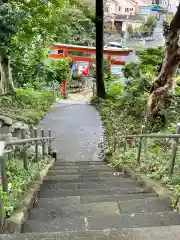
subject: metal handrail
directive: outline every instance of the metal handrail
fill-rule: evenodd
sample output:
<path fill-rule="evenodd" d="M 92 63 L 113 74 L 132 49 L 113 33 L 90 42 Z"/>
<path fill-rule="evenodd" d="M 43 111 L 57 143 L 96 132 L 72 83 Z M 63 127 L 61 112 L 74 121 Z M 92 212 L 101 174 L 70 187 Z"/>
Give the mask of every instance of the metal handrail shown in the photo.
<path fill-rule="evenodd" d="M 168 174 L 170 179 L 173 175 L 175 163 L 180 136 L 180 123 L 178 123 L 176 127 L 176 133 L 174 134 L 163 134 L 157 133 L 159 134 L 154 133 L 146 134 L 144 132 L 145 128 L 144 124 L 141 128 L 140 134 L 128 135 L 127 134 L 123 135 L 118 135 L 118 132 L 117 134 L 115 138 L 114 138 L 115 140 L 113 148 L 115 152 L 115 148 L 116 150 L 118 140 L 123 140 L 124 146 L 124 151 L 128 150 L 127 149 L 127 144 L 129 141 L 129 145 L 132 146 L 132 144 L 131 140 L 138 138 L 139 138 L 138 143 L 138 147 L 136 161 L 137 159 L 137 164 L 140 164 L 141 162 L 141 156 L 143 144 L 143 139 L 146 138 L 154 138 L 159 139 L 157 138 L 164 139 L 168 140 L 171 139 L 175 140 L 171 142 L 172 146 L 172 156 L 171 160 L 169 164 L 169 170 Z M 126 131 L 127 133 L 127 130 Z"/>
<path fill-rule="evenodd" d="M 4 141 L 0 141 L 0 156 L 1 158 L 4 154 L 5 148 L 5 142 Z"/>
<path fill-rule="evenodd" d="M 137 135 L 123 135 L 118 137 L 123 138 L 141 138 L 139 137 L 148 138 L 169 138 L 176 139 L 180 138 L 180 134 L 139 134 Z"/>
<path fill-rule="evenodd" d="M 44 129 L 41 129 L 41 137 L 38 137 L 38 130 L 36 129 L 32 130 L 33 136 L 32 138 L 24 138 L 25 136 L 23 128 L 21 132 L 22 139 L 13 140 L 7 141 L 0 141 L 0 171 L 1 177 L 2 191 L 7 194 L 8 194 L 8 179 L 7 175 L 6 166 L 5 155 L 11 152 L 11 148 L 9 152 L 9 148 L 13 147 L 22 146 L 22 157 L 24 169 L 28 171 L 28 160 L 27 149 L 31 146 L 35 146 L 35 150 L 34 155 L 35 161 L 38 162 L 39 158 L 39 145 L 42 149 L 42 158 L 44 158 L 46 154 L 47 155 L 53 154 L 52 153 L 52 142 L 55 138 L 51 136 L 51 130 L 49 129 L 47 138 L 44 135 Z M 2 227 L 4 223 L 3 206 L 3 202 L 1 198 L 0 199 L 0 224 Z M 48 144 L 48 148 L 46 148 L 46 144 Z"/>
<path fill-rule="evenodd" d="M 26 139 L 14 140 L 6 142 L 5 141 L 5 146 L 20 145 L 27 144 L 25 143 L 30 143 L 38 141 L 53 140 L 54 140 L 54 137 L 40 137 L 38 138 L 32 138 Z"/>

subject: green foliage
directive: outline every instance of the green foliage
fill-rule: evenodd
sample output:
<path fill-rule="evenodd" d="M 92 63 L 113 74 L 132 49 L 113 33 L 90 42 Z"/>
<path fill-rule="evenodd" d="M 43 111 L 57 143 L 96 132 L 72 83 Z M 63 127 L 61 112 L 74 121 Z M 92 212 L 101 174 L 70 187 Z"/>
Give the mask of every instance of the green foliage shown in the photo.
<path fill-rule="evenodd" d="M 11 154 L 6 160 L 7 174 L 9 183 L 8 186 L 9 190 L 8 194 L 4 193 L 1 191 L 3 194 L 4 215 L 7 219 L 22 202 L 24 194 L 28 192 L 28 188 L 34 183 L 39 175 L 38 175 L 40 170 L 49 162 L 48 158 L 43 159 L 39 159 L 39 161 L 37 162 L 33 162 L 31 158 L 29 156 L 28 163 L 29 171 L 26 171 L 23 166 L 23 159 L 17 155 L 15 154 Z"/>
<path fill-rule="evenodd" d="M 156 26 L 157 22 L 157 21 L 156 17 L 152 16 L 149 16 L 146 22 L 146 23 L 139 27 L 138 31 L 144 36 L 152 35 L 153 32 Z"/>
<path fill-rule="evenodd" d="M 82 74 L 80 74 L 76 72 L 74 74 L 73 72 L 72 79 L 72 80 L 79 81 L 82 79 Z"/>
<path fill-rule="evenodd" d="M 141 172 L 153 179 L 159 180 L 167 187 L 174 190 L 174 191 L 178 198 L 180 195 L 180 180 L 179 175 L 180 153 L 178 149 L 173 177 L 169 180 L 168 175 L 169 165 L 172 158 L 172 141 L 166 141 L 166 139 L 144 139 L 143 144 L 140 164 L 137 166 L 137 155 L 138 139 L 129 139 L 126 143 L 127 151 L 124 151 L 124 140 L 119 137 L 122 135 L 140 134 L 141 125 L 145 125 L 145 133 L 176 133 L 176 125 L 180 120 L 180 113 L 179 109 L 180 101 L 180 77 L 178 76 L 176 80 L 176 87 L 172 94 L 172 98 L 168 108 L 165 111 L 167 122 L 165 126 L 152 122 L 147 113 L 147 102 L 149 95 L 149 91 L 157 73 L 157 66 L 162 64 L 162 60 L 164 56 L 164 49 L 160 48 L 149 48 L 138 52 L 140 62 L 127 64 L 124 69 L 124 74 L 130 81 L 130 83 L 124 87 L 123 93 L 116 91 L 116 81 L 111 82 L 111 88 L 108 88 L 108 95 L 115 95 L 115 97 L 110 97 L 104 100 L 100 99 L 93 99 L 93 103 L 99 110 L 106 130 L 105 134 L 107 142 L 107 150 L 109 154 L 109 161 L 114 167 L 127 166 L 131 168 L 135 171 Z M 173 205 L 177 206 L 177 202 Z"/>
<path fill-rule="evenodd" d="M 22 88 L 16 90 L 16 95 L 8 97 L 1 97 L 0 102 L 1 108 L 0 112 L 4 114 L 12 115 L 13 118 L 18 119 L 24 120 L 25 122 L 36 123 L 41 119 L 49 108 L 53 103 L 55 100 L 55 96 L 53 92 L 41 91 L 35 90 L 32 88 Z"/>
<path fill-rule="evenodd" d="M 138 63 L 135 63 L 134 62 L 130 63 L 126 64 L 126 65 L 122 70 L 125 78 L 129 78 L 140 77 L 140 67 Z"/>
<path fill-rule="evenodd" d="M 122 96 L 123 96 L 124 90 L 124 84 L 122 82 L 118 81 L 119 82 L 115 81 L 117 82 L 111 82 L 108 87 L 108 94 L 109 96 L 114 98 L 118 98 Z"/>
<path fill-rule="evenodd" d="M 70 58 L 66 58 L 66 59 L 53 60 L 49 62 L 48 63 L 45 67 L 46 73 L 47 71 L 49 81 L 58 81 L 60 85 L 64 80 L 68 80 L 70 71 L 70 68 L 72 64 L 72 60 Z"/>
<path fill-rule="evenodd" d="M 0 14 L 1 18 L 0 25 L 1 38 L 0 45 L 0 54 L 5 54 L 10 56 L 11 61 L 12 73 L 16 88 L 17 87 L 23 87 L 23 85 L 29 83 L 37 85 L 36 82 L 43 83 L 50 82 L 51 72 L 44 67 L 44 61 L 48 58 L 48 51 L 44 48 L 55 42 L 59 42 L 75 44 L 88 45 L 93 46 L 95 42 L 95 33 L 94 12 L 85 2 L 80 0 L 60 1 L 23 1 L 19 0 L 17 1 L 11 0 L 7 2 L 0 1 Z"/>

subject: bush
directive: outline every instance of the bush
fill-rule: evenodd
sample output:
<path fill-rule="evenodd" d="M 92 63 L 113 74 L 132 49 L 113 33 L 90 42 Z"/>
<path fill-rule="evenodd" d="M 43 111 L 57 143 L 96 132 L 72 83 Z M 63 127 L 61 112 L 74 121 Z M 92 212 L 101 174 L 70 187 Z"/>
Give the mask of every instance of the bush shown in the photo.
<path fill-rule="evenodd" d="M 53 81 L 58 81 L 60 85 L 64 80 L 68 80 L 70 72 L 70 68 L 72 65 L 72 60 L 69 58 L 65 58 L 67 59 L 52 60 L 48 62 L 45 66 L 46 71 L 49 76 L 49 80 L 52 82 Z"/>
<path fill-rule="evenodd" d="M 1 108 L 0 112 L 4 114 L 12 115 L 13 118 L 17 118 L 18 119 L 23 120 L 28 123 L 37 123 L 44 115 L 49 108 L 53 103 L 55 101 L 55 97 L 54 92 L 48 92 L 35 90 L 32 88 L 21 88 L 16 90 L 16 94 L 14 96 L 2 97 L 0 100 Z"/>
<path fill-rule="evenodd" d="M 118 98 L 122 96 L 123 96 L 124 90 L 124 84 L 121 82 L 114 82 L 110 84 L 108 88 L 108 95 L 113 98 Z"/>
<path fill-rule="evenodd" d="M 171 94 L 172 97 L 169 105 L 167 109 L 164 109 L 164 113 L 167 119 L 166 125 L 164 126 L 156 121 L 153 122 L 150 118 L 147 112 L 147 100 L 149 96 L 149 91 L 157 73 L 157 66 L 161 64 L 164 54 L 164 49 L 160 48 L 149 48 L 138 52 L 140 63 L 131 63 L 126 65 L 124 69 L 124 74 L 130 81 L 129 85 L 125 85 L 123 95 L 119 84 L 114 81 L 109 81 L 108 94 L 110 97 L 103 100 L 94 99 L 94 103 L 99 110 L 106 130 L 105 133 L 109 155 L 110 156 L 109 161 L 116 167 L 123 165 L 128 166 L 134 170 L 142 172 L 154 179 L 162 180 L 162 184 L 174 189 L 177 195 L 180 196 L 180 181 L 179 174 L 180 154 L 178 151 L 177 155 L 174 172 L 172 179 L 168 179 L 168 172 L 169 162 L 172 158 L 171 140 L 168 144 L 164 139 L 159 140 L 155 139 L 148 139 L 143 141 L 143 150 L 141 156 L 141 162 L 137 167 L 137 151 L 138 141 L 135 140 L 130 144 L 133 145 L 124 152 L 124 143 L 120 137 L 122 135 L 140 134 L 142 124 L 146 126 L 145 131 L 147 133 L 176 133 L 176 125 L 180 120 L 180 112 L 179 108 L 180 102 L 180 77 L 178 76 L 176 80 L 176 88 Z"/>
<path fill-rule="evenodd" d="M 2 192 L 2 189 L 0 190 L 4 197 L 3 199 L 4 205 L 4 216 L 7 218 L 11 216 L 11 215 L 16 209 L 22 203 L 23 197 L 28 191 L 28 188 L 36 181 L 40 171 L 47 163 L 48 165 L 49 159 L 47 158 L 43 159 L 39 159 L 38 162 L 34 162 L 33 160 L 29 158 L 28 161 L 28 165 L 29 171 L 25 170 L 23 166 L 23 159 L 16 154 L 9 154 L 8 159 L 6 156 L 6 162 L 8 181 L 8 186 L 9 190 L 8 194 Z"/>

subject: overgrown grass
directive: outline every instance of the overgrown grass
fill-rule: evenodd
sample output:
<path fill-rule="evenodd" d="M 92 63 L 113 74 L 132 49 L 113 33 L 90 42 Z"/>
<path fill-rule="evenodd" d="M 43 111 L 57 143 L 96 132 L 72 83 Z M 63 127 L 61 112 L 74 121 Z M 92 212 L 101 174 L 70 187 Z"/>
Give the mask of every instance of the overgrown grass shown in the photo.
<path fill-rule="evenodd" d="M 0 98 L 0 114 L 3 114 L 11 117 L 17 119 L 21 120 L 27 123 L 37 123 L 45 114 L 49 108 L 53 103 L 54 102 L 56 97 L 54 92 L 49 91 L 49 92 L 35 90 L 32 88 L 24 88 L 26 89 L 21 88 L 16 90 L 16 94 L 12 96 L 4 96 Z"/>
<path fill-rule="evenodd" d="M 23 200 L 24 195 L 28 192 L 29 187 L 36 181 L 40 171 L 42 170 L 44 166 L 48 164 L 50 160 L 50 157 L 42 159 L 43 158 L 39 158 L 37 163 L 32 159 L 29 156 L 28 163 L 28 171 L 24 169 L 23 164 L 23 160 L 19 155 L 13 154 L 6 158 L 6 167 L 7 171 L 9 192 L 7 194 L 3 192 L 1 195 L 3 194 L 4 208 L 4 215 L 6 218 L 10 217 L 13 212 L 19 207 Z"/>
<path fill-rule="evenodd" d="M 168 178 L 170 164 L 172 157 L 172 140 L 166 143 L 166 139 L 145 139 L 143 142 L 140 164 L 138 166 L 137 161 L 138 139 L 128 142 L 126 152 L 124 146 L 125 145 L 124 140 L 120 138 L 121 135 L 125 135 L 140 134 L 141 126 L 146 124 L 145 133 L 157 132 L 157 128 L 159 133 L 175 133 L 176 129 L 176 125 L 173 121 L 168 123 L 165 127 L 162 128 L 154 126 L 149 122 L 145 122 L 146 106 L 143 102 L 143 99 L 141 99 L 142 102 L 137 105 L 138 108 L 131 106 L 131 99 L 127 99 L 126 97 L 122 96 L 118 98 L 112 98 L 112 92 L 111 97 L 105 100 L 99 99 L 93 99 L 93 103 L 97 108 L 100 112 L 101 116 L 105 129 L 105 133 L 107 144 L 109 158 L 109 162 L 116 167 L 125 166 L 129 167 L 135 171 L 143 173 L 147 175 L 153 179 L 160 180 L 163 185 L 169 188 L 174 190 L 179 197 L 180 192 L 179 190 L 180 180 L 180 150 L 177 153 L 174 171 L 172 178 Z M 133 101 L 136 102 L 138 98 L 134 98 Z M 174 119 L 175 122 L 178 119 Z M 123 102 L 126 100 L 126 103 Z"/>

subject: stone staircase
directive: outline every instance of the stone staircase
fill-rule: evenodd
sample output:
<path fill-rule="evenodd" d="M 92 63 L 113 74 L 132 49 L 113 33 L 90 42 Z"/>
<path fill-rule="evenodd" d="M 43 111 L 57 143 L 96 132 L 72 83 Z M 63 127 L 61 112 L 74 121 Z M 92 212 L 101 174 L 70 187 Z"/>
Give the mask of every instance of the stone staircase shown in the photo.
<path fill-rule="evenodd" d="M 180 238 L 180 217 L 179 213 L 173 211 L 171 201 L 165 198 L 160 198 L 149 189 L 139 185 L 134 180 L 130 179 L 116 169 L 110 168 L 103 162 L 57 162 L 56 165 L 50 170 L 41 187 L 38 201 L 34 204 L 34 208 L 30 211 L 28 220 L 24 224 L 21 234 L 1 235 L 0 239 L 6 240 L 7 239 L 20 240 L 24 239 L 29 240 L 37 239 L 42 240 L 50 240 L 54 239 L 65 240 L 144 240 L 171 240 Z"/>

